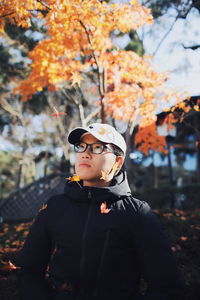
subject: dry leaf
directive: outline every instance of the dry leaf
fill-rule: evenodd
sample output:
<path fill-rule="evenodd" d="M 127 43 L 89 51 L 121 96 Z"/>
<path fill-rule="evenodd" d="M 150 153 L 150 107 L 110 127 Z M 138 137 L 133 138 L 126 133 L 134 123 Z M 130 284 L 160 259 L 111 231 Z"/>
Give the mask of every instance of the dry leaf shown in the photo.
<path fill-rule="evenodd" d="M 101 169 L 102 177 L 101 175 L 100 179 L 107 180 L 109 173 L 108 169 L 107 171 L 102 171 Z"/>
<path fill-rule="evenodd" d="M 78 185 L 82 188 L 82 187 L 78 181 L 80 181 L 81 180 L 79 176 L 80 175 L 75 174 L 74 175 L 68 178 L 64 178 L 67 180 L 69 180 L 69 183 L 74 181 L 77 182 Z"/>
<path fill-rule="evenodd" d="M 102 203 L 100 207 L 100 210 L 101 214 L 105 214 L 109 213 L 111 209 L 107 208 L 107 204 L 106 201 Z"/>
<path fill-rule="evenodd" d="M 47 208 L 47 204 L 43 204 L 43 205 L 40 209 L 39 211 L 45 210 Z"/>
<path fill-rule="evenodd" d="M 64 112 L 59 112 L 54 106 L 53 109 L 54 113 L 52 115 L 53 117 L 58 118 L 60 114 L 61 115 L 66 115 L 66 113 Z"/>

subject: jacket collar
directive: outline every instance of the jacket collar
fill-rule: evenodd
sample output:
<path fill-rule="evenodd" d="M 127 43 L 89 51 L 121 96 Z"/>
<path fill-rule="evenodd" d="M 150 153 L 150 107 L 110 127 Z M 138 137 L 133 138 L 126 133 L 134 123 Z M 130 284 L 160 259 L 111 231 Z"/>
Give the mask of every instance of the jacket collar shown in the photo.
<path fill-rule="evenodd" d="M 100 202 L 100 203 L 106 200 L 106 201 L 113 202 L 117 201 L 119 198 L 126 197 L 131 195 L 131 191 L 127 180 L 127 176 L 126 171 L 122 170 L 113 178 L 111 185 L 107 187 L 95 187 L 83 186 L 83 182 L 79 180 L 79 185 L 76 181 L 71 182 L 68 180 L 65 186 L 64 193 L 68 195 L 67 196 L 75 201 L 80 202 L 86 202 L 90 201 L 89 196 L 90 195 L 94 201 Z"/>

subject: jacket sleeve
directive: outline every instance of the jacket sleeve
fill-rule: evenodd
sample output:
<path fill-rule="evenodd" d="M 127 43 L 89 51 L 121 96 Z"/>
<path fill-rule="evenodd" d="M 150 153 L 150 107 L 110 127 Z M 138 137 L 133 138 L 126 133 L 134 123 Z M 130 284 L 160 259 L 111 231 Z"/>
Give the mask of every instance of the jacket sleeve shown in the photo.
<path fill-rule="evenodd" d="M 176 263 L 167 237 L 165 234 L 160 222 L 150 209 L 149 205 L 145 202 L 141 202 L 142 204 L 134 217 L 135 221 L 133 222 L 129 221 L 133 244 L 136 251 L 136 257 L 140 274 L 142 278 L 146 281 L 147 287 L 145 295 L 139 296 L 137 300 L 165 300 L 182 299 L 181 294 L 182 284 L 179 279 Z"/>
<path fill-rule="evenodd" d="M 21 267 L 18 280 L 19 284 L 19 290 L 21 299 L 26 300 L 33 300 L 38 299 L 49 300 L 53 299 L 53 292 L 46 282 L 45 277 L 45 273 L 50 259 L 52 248 L 52 243 L 46 226 L 47 222 L 47 209 L 45 209 L 40 211 L 31 227 L 28 235 L 22 249 L 18 254 L 16 261 L 17 266 Z"/>

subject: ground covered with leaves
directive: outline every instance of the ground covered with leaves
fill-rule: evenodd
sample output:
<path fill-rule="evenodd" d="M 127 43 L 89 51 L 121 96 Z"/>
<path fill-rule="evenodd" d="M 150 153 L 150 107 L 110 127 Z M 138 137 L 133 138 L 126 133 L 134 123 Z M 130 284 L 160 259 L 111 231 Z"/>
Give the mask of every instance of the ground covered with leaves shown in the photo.
<path fill-rule="evenodd" d="M 153 210 L 163 224 L 170 239 L 173 251 L 175 255 L 182 280 L 185 284 L 186 288 L 186 299 L 191 300 L 195 300 L 200 299 L 200 257 L 199 253 L 200 245 L 200 209 L 184 211 L 182 210 Z M 0 247 L 0 296 L 1 300 L 19 300 L 16 275 L 17 271 L 14 266 L 15 256 L 22 246 L 31 224 L 30 222 L 29 223 L 11 224 L 3 224 L 0 233 L 1 246 Z"/>

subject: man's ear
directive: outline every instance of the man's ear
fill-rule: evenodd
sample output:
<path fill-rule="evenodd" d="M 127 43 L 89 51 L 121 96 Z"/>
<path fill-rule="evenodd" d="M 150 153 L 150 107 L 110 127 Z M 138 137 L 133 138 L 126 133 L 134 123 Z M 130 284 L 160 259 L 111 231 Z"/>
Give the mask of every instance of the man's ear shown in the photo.
<path fill-rule="evenodd" d="M 115 175 L 118 174 L 118 173 L 120 170 L 124 162 L 124 157 L 122 156 L 117 156 L 116 158 L 116 162 L 114 163 L 117 163 L 117 170 Z"/>
<path fill-rule="evenodd" d="M 116 160 L 118 163 L 118 168 L 121 168 L 124 162 L 124 157 L 122 156 L 117 156 Z"/>

